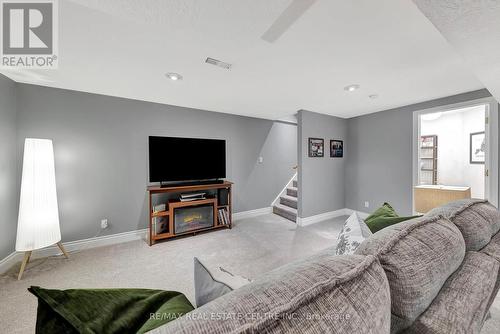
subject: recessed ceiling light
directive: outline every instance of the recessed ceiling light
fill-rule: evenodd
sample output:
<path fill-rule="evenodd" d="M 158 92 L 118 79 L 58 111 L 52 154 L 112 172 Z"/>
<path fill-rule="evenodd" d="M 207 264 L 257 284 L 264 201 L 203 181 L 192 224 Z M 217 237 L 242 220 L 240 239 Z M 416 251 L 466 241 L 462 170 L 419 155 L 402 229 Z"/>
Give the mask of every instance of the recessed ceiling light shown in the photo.
<path fill-rule="evenodd" d="M 377 94 L 373 94 L 368 96 L 370 97 L 368 98 L 372 99 L 376 99 L 380 96 Z"/>
<path fill-rule="evenodd" d="M 232 68 L 232 64 L 228 63 L 212 58 L 208 57 L 205 61 L 206 63 L 220 67 L 224 69 L 229 70 Z"/>
<path fill-rule="evenodd" d="M 182 80 L 183 79 L 182 75 L 181 75 L 177 73 L 169 72 L 171 73 L 165 73 L 166 77 L 174 81 Z"/>
<path fill-rule="evenodd" d="M 360 88 L 361 87 L 357 84 L 351 84 L 353 85 L 349 85 L 343 88 L 345 89 L 343 90 L 347 91 L 352 92 Z"/>

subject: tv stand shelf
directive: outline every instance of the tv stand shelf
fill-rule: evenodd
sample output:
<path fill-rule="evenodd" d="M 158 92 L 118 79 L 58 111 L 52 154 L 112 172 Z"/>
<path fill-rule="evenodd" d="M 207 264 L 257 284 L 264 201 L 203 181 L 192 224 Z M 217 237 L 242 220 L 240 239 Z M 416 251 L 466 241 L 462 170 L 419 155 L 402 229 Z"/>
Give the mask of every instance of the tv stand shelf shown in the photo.
<path fill-rule="evenodd" d="M 232 228 L 232 182 L 225 181 L 221 183 L 206 184 L 184 185 L 167 187 L 163 186 L 151 186 L 147 188 L 149 203 L 149 245 L 151 246 L 160 240 L 174 238 L 179 236 L 194 235 L 200 232 L 209 231 L 222 228 Z M 175 210 L 182 208 L 194 208 L 198 206 L 212 206 L 213 216 L 213 226 L 199 228 L 180 233 L 175 233 Z M 216 191 L 215 196 L 209 197 L 203 199 L 183 202 L 177 199 L 169 199 L 166 205 L 166 211 L 157 212 L 153 212 L 153 197 L 163 194 L 179 194 L 193 192 L 199 192 L 202 191 Z M 156 233 L 155 219 L 164 217 L 169 225 L 166 233 Z M 226 225 L 219 219 L 218 210 L 223 209 L 227 210 L 229 221 Z M 224 200 L 226 204 L 219 204 L 218 198 L 220 190 L 226 190 L 223 194 L 228 196 Z"/>

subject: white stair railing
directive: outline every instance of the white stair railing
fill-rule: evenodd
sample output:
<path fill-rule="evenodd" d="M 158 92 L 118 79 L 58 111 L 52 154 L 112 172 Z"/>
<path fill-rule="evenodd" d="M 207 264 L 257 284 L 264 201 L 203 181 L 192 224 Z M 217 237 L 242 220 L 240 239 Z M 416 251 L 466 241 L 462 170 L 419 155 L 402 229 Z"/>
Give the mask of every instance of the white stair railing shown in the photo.
<path fill-rule="evenodd" d="M 280 197 L 284 196 L 286 193 L 287 188 L 293 186 L 293 181 L 295 181 L 297 176 L 297 172 L 296 172 L 282 190 L 271 203 L 271 207 L 279 203 L 280 199 Z M 293 168 L 296 169 L 296 167 Z"/>

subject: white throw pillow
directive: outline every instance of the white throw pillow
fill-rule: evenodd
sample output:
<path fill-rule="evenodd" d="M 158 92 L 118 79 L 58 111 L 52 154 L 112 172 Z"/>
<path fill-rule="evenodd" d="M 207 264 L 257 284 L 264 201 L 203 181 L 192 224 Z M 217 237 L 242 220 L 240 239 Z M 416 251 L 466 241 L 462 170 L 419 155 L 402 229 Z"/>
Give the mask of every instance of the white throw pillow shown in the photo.
<path fill-rule="evenodd" d="M 359 245 L 368 237 L 372 234 L 369 229 L 367 225 L 358 216 L 356 212 L 353 212 L 350 216 L 345 222 L 341 231 L 338 237 L 338 242 L 336 250 L 336 255 L 344 255 L 353 254 Z"/>

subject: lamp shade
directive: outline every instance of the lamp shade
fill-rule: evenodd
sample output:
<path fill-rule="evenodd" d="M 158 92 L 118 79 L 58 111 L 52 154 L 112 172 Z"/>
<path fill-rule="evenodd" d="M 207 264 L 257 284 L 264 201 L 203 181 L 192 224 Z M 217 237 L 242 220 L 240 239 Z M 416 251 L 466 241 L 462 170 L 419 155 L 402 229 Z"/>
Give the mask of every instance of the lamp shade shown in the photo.
<path fill-rule="evenodd" d="M 30 251 L 46 247 L 61 241 L 56 186 L 53 147 L 52 141 L 48 139 L 41 139 L 25 138 L 20 198 L 16 247 L 16 251 Z"/>

